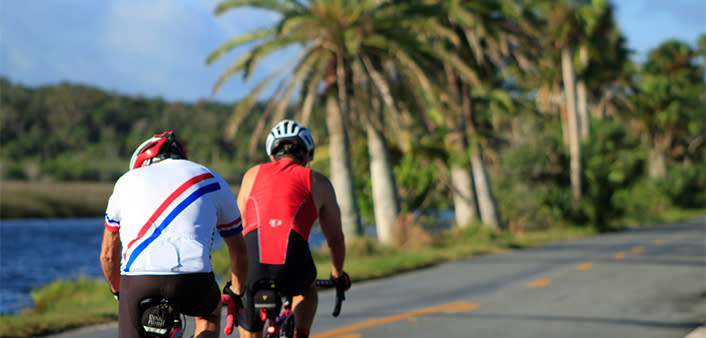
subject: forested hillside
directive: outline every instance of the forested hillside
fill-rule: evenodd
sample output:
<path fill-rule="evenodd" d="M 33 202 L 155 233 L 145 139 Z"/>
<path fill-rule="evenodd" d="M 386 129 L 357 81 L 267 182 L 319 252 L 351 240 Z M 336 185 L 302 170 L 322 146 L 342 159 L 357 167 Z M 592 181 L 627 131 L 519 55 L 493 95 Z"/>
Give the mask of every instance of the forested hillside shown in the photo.
<path fill-rule="evenodd" d="M 240 177 L 250 163 L 238 141 L 226 142 L 223 127 L 231 116 L 232 105 L 203 101 L 195 103 L 167 102 L 159 98 L 131 97 L 87 86 L 66 83 L 36 88 L 11 83 L 6 79 L 0 79 L 0 136 L 3 179 L 37 181 L 113 181 L 126 171 L 129 159 L 136 146 L 153 134 L 166 130 L 174 130 L 185 143 L 190 158 L 218 167 L 225 177 L 234 180 Z M 252 121 L 247 121 L 238 137 L 243 140 L 249 140 L 248 124 Z"/>

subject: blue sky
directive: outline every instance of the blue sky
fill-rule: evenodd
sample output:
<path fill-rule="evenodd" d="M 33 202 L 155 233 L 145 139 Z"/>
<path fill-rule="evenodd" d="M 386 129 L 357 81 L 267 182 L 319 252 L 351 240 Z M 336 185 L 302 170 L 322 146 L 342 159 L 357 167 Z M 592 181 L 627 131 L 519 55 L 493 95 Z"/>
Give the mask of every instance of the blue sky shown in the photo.
<path fill-rule="evenodd" d="M 130 95 L 141 95 L 190 102 L 210 97 L 212 86 L 238 54 L 229 54 L 210 66 L 206 66 L 205 61 L 209 53 L 233 36 L 273 22 L 274 18 L 268 13 L 250 10 L 232 11 L 216 18 L 212 13 L 219 0 L 116 0 L 104 1 L 82 0 L 0 0 L 0 75 L 7 77 L 13 82 L 31 86 L 54 84 L 61 81 L 85 84 Z M 629 47 L 635 51 L 635 60 L 642 60 L 646 52 L 668 38 L 677 38 L 693 44 L 699 35 L 706 32 L 706 0 L 615 0 L 617 21 L 627 38 Z M 234 76 L 213 99 L 230 103 L 244 96 L 250 86 Z M 287 54 L 282 53 L 274 55 L 263 63 L 256 78 L 261 77 L 278 68 Z"/>

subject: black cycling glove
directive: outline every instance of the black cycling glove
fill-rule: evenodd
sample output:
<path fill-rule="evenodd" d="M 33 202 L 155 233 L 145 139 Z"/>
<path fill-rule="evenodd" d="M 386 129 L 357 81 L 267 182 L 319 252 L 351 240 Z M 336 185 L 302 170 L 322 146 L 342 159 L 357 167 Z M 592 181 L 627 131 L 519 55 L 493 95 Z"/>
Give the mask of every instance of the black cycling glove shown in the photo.
<path fill-rule="evenodd" d="M 244 307 L 242 297 L 231 290 L 232 281 L 228 281 L 224 287 L 222 293 L 230 296 L 234 299 L 236 307 L 235 311 L 236 311 L 237 314 L 238 309 L 244 309 Z"/>
<path fill-rule="evenodd" d="M 350 289 L 352 283 L 350 278 L 348 274 L 344 271 L 343 274 L 337 278 L 333 278 L 333 275 L 330 275 L 330 279 L 332 280 L 338 284 L 342 285 L 346 291 Z"/>

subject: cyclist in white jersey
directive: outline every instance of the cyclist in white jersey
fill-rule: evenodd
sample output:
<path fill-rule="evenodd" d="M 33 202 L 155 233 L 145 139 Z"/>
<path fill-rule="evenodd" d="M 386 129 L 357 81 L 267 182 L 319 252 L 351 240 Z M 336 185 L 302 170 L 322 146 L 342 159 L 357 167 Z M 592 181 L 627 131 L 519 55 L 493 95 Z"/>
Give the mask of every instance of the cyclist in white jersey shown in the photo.
<path fill-rule="evenodd" d="M 228 249 L 231 268 L 231 292 L 242 294 L 247 274 L 248 259 L 242 232 L 241 216 L 235 198 L 228 185 L 217 173 L 197 163 L 187 160 L 183 146 L 176 139 L 173 132 L 169 131 L 154 136 L 139 146 L 130 161 L 130 170 L 117 181 L 107 206 L 104 234 L 101 251 L 101 266 L 112 291 L 119 300 L 119 337 L 141 337 L 144 333 L 140 321 L 140 301 L 149 297 L 166 298 L 181 314 L 196 317 L 195 337 L 218 337 L 220 328 L 220 293 L 211 267 L 211 251 L 216 231 L 221 235 Z"/>

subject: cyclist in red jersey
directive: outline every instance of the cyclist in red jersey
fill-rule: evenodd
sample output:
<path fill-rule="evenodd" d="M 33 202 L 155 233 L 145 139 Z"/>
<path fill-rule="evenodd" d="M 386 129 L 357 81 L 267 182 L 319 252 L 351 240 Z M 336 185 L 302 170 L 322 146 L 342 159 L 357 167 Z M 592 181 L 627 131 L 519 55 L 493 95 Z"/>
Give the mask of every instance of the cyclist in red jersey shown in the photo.
<path fill-rule="evenodd" d="M 345 244 L 341 226 L 340 211 L 332 184 L 326 176 L 306 167 L 314 155 L 314 140 L 307 128 L 290 120 L 284 120 L 275 126 L 267 137 L 266 150 L 271 162 L 258 165 L 248 170 L 243 178 L 237 201 L 243 213 L 244 234 L 249 260 L 245 310 L 239 317 L 240 337 L 262 337 L 263 324 L 254 308 L 252 294 L 255 283 L 262 280 L 275 281 L 282 294 L 293 296 L 293 310 L 295 321 L 295 338 L 307 338 L 312 325 L 318 302 L 317 290 L 315 285 L 316 269 L 308 245 L 308 239 L 311 228 L 317 218 L 331 252 L 332 270 L 331 277 L 342 281 L 350 288 L 350 279 L 343 270 L 345 255 Z"/>

